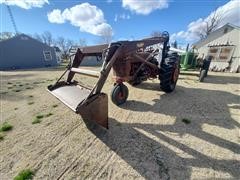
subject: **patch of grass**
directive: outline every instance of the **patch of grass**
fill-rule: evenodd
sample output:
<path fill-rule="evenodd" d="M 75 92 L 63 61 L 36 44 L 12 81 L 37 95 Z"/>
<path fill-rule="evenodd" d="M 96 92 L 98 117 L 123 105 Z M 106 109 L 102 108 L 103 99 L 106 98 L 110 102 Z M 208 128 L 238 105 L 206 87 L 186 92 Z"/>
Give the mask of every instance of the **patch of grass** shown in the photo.
<path fill-rule="evenodd" d="M 44 116 L 47 117 L 54 115 L 53 114 L 53 113 L 49 113 Z"/>
<path fill-rule="evenodd" d="M 40 84 L 42 82 L 33 82 L 33 84 Z"/>
<path fill-rule="evenodd" d="M 16 89 L 16 90 L 13 91 L 15 92 L 20 92 L 21 90 L 20 89 Z"/>
<path fill-rule="evenodd" d="M 24 85 L 23 84 L 19 84 L 20 87 Z"/>
<path fill-rule="evenodd" d="M 28 102 L 28 105 L 30 105 L 34 104 L 34 102 Z"/>
<path fill-rule="evenodd" d="M 17 106 L 15 109 L 14 107 L 14 110 L 18 110 Z"/>
<path fill-rule="evenodd" d="M 32 87 L 26 87 L 26 89 L 35 89 Z"/>
<path fill-rule="evenodd" d="M 8 88 L 8 89 L 12 89 L 14 87 L 11 86 L 9 87 Z"/>
<path fill-rule="evenodd" d="M 0 141 L 4 140 L 4 136 L 1 132 L 0 135 Z"/>
<path fill-rule="evenodd" d="M 9 93 L 6 91 L 2 92 L 0 92 L 0 94 L 2 94 L 3 95 Z"/>
<path fill-rule="evenodd" d="M 51 107 L 55 108 L 58 107 L 58 106 L 59 105 L 55 104 Z"/>
<path fill-rule="evenodd" d="M 190 124 L 191 122 L 192 121 L 186 118 L 183 118 L 182 121 L 183 122 L 186 124 Z"/>
<path fill-rule="evenodd" d="M 37 115 L 36 117 L 37 119 L 41 119 L 45 116 L 43 115 Z"/>
<path fill-rule="evenodd" d="M 22 170 L 21 173 L 20 171 L 18 175 L 14 177 L 14 180 L 29 180 L 33 179 L 34 173 L 33 171 L 29 169 L 24 169 L 26 170 Z"/>
<path fill-rule="evenodd" d="M 7 84 L 14 84 L 12 82 L 8 82 Z"/>
<path fill-rule="evenodd" d="M 1 125 L 0 130 L 1 131 L 9 131 L 14 127 L 12 125 L 7 122 L 5 122 Z"/>
<path fill-rule="evenodd" d="M 36 118 L 36 119 L 33 120 L 32 123 L 33 124 L 41 123 L 41 120 Z"/>
<path fill-rule="evenodd" d="M 30 95 L 27 97 L 32 98 L 33 98 L 33 95 Z"/>

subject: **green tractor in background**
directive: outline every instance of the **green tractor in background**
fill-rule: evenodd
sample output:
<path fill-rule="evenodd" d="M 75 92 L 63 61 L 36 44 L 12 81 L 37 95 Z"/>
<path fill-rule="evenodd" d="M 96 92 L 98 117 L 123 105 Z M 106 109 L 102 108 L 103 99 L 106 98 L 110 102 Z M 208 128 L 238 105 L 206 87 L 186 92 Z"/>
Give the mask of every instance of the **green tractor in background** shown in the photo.
<path fill-rule="evenodd" d="M 189 45 L 188 45 L 185 52 L 181 53 L 180 64 L 181 70 L 184 71 L 189 71 L 187 70 L 195 71 L 199 71 L 199 81 L 202 82 L 203 82 L 205 77 L 207 77 L 207 75 L 210 65 L 212 58 L 211 56 L 208 56 L 204 58 L 197 58 L 198 56 L 197 50 L 193 47 L 191 50 L 187 50 L 189 49 Z"/>
<path fill-rule="evenodd" d="M 196 70 L 198 68 L 198 64 L 197 59 L 198 54 L 194 48 L 192 48 L 189 52 L 188 47 L 187 45 L 186 52 L 182 53 L 181 56 L 180 62 L 181 68 L 181 70 L 185 71 L 190 70 Z"/>

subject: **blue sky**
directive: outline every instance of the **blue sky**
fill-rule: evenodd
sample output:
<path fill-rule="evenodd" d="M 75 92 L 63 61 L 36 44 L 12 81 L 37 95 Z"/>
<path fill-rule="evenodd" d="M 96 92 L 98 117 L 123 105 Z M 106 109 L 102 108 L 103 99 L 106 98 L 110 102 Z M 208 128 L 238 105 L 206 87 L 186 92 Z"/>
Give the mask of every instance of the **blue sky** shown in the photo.
<path fill-rule="evenodd" d="M 30 34 L 36 33 L 40 34 L 46 31 L 51 32 L 55 38 L 62 36 L 77 41 L 81 38 L 86 39 L 87 44 L 94 44 L 99 42 L 99 35 L 101 35 L 102 27 L 110 29 L 113 34 L 113 40 L 116 41 L 122 39 L 139 39 L 150 35 L 152 31 L 160 31 L 167 30 L 180 44 L 183 43 L 196 41 L 196 37 L 190 38 L 191 34 L 188 34 L 189 30 L 189 24 L 192 22 L 199 24 L 198 20 L 206 18 L 216 9 L 226 7 L 225 10 L 233 11 L 234 12 L 230 15 L 235 17 L 234 24 L 239 25 L 240 0 L 235 2 L 230 8 L 228 7 L 231 2 L 226 0 L 205 0 L 197 1 L 189 0 L 177 1 L 157 0 L 147 1 L 109 0 L 86 1 L 66 0 L 39 0 L 40 4 L 27 4 L 30 6 L 26 7 L 21 4 L 15 3 L 16 0 L 13 0 L 11 7 L 19 31 L 23 33 Z M 4 0 L 0 0 L 1 18 L 1 31 L 14 31 L 5 5 Z M 87 29 L 82 21 L 92 17 L 85 17 L 85 7 L 90 7 L 91 9 L 96 10 L 95 18 L 96 22 L 87 23 Z M 71 11 L 70 17 L 66 17 L 64 10 L 77 6 L 77 11 Z M 49 20 L 48 14 L 58 9 L 61 17 L 52 14 L 52 20 Z M 226 23 L 233 18 L 225 18 Z M 88 16 L 95 16 L 92 12 Z M 87 6 L 78 6 L 84 3 Z M 94 30 L 100 27 L 100 30 Z M 191 28 L 189 33 L 192 33 Z M 24 0 L 17 0 L 24 2 Z"/>

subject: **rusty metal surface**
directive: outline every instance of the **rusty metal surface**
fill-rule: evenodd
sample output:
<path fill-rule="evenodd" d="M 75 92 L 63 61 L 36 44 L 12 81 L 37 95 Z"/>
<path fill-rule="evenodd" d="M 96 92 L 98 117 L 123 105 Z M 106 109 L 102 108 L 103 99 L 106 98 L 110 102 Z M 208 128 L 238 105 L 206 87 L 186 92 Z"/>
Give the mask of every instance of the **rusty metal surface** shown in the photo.
<path fill-rule="evenodd" d="M 108 98 L 106 94 L 102 93 L 90 97 L 85 103 L 84 103 L 78 106 L 77 111 L 82 117 L 84 121 L 91 121 L 95 122 L 103 127 L 108 129 Z"/>

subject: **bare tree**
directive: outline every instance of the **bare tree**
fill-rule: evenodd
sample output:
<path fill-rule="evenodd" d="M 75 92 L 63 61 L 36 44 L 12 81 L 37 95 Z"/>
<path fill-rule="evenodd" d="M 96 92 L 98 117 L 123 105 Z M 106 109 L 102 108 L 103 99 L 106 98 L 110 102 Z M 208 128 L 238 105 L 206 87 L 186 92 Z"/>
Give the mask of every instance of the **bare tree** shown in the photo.
<path fill-rule="evenodd" d="M 159 37 L 163 34 L 159 31 L 154 31 L 151 33 L 151 37 Z"/>
<path fill-rule="evenodd" d="M 204 39 L 212 32 L 216 30 L 221 22 L 222 18 L 222 16 L 219 12 L 215 10 L 207 19 L 205 19 L 204 23 L 205 23 L 204 27 L 198 32 L 197 31 L 197 35 L 201 38 L 199 39 Z"/>
<path fill-rule="evenodd" d="M 49 31 L 45 31 L 41 36 L 43 43 L 48 44 L 46 45 L 52 46 L 53 44 L 53 40 L 54 42 L 52 35 Z"/>
<path fill-rule="evenodd" d="M 69 49 L 72 48 L 70 47 L 75 45 L 74 41 L 71 40 L 67 40 L 63 37 L 59 37 L 56 42 L 56 45 L 60 48 L 63 53 L 62 56 L 63 56 L 62 58 L 64 59 L 68 59 L 69 57 Z"/>
<path fill-rule="evenodd" d="M 32 36 L 35 40 L 36 38 L 38 41 L 43 42 L 41 35 L 40 35 L 36 33 Z"/>

